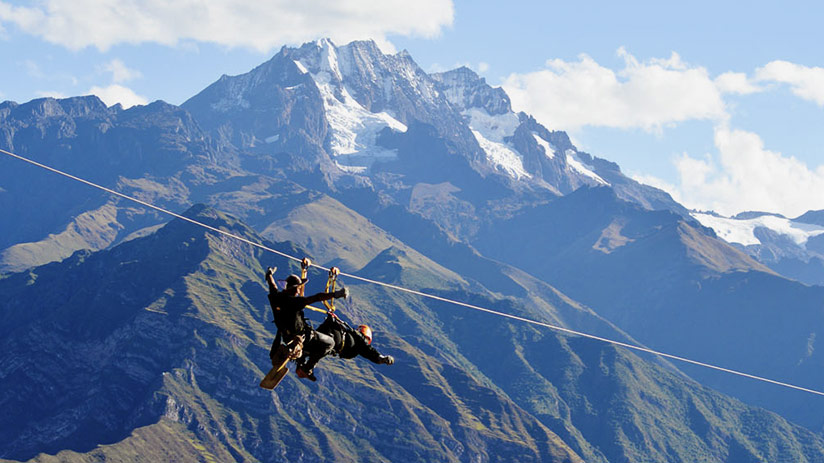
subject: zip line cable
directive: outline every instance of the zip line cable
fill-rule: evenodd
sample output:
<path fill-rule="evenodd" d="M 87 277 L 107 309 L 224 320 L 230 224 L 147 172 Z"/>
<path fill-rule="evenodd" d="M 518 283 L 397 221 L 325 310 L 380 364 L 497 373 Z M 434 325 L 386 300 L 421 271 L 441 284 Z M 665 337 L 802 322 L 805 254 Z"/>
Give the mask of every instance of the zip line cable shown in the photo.
<path fill-rule="evenodd" d="M 340 272 L 341 276 L 418 296 L 475 310 L 550 329 L 572 335 L 599 341 L 605 343 L 670 359 L 787 388 L 822 396 L 824 392 L 731 369 L 679 356 L 658 351 L 648 348 L 598 336 L 550 324 L 435 295 L 346 273 Z M 63 176 L 149 208 L 207 229 L 297 262 L 302 262 L 302 259 L 268 247 L 237 235 L 208 225 L 149 203 L 32 160 L 0 148 L 0 153 Z M 329 268 L 312 263 L 310 267 L 315 267 L 328 272 Z"/>

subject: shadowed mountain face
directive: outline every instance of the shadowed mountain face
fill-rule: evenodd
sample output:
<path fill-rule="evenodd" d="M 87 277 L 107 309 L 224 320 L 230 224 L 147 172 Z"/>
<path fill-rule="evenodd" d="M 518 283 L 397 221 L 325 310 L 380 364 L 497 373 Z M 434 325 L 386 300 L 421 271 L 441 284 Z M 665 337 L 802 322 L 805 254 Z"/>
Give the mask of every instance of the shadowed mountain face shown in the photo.
<path fill-rule="evenodd" d="M 13 221 L 0 237 L 0 407 L 0 457 L 44 461 L 80 461 L 154 459 L 238 461 L 653 461 L 658 462 L 821 461 L 821 407 L 807 395 L 643 357 L 590 340 L 572 338 L 489 315 L 349 281 L 355 296 L 341 311 L 353 323 L 369 323 L 376 331 L 375 345 L 399 360 L 392 368 L 332 358 L 323 361 L 316 385 L 288 377 L 273 395 L 256 387 L 268 367 L 268 346 L 274 334 L 261 278 L 264 267 L 278 264 L 282 277 L 296 270 L 293 263 L 163 215 L 5 157 L 0 168 L 0 216 Z M 178 108 L 161 102 L 125 110 L 105 107 L 93 97 L 0 104 L 0 146 L 176 212 L 201 202 L 187 214 L 257 241 L 263 237 L 283 251 L 371 278 L 622 341 L 635 343 L 814 388 L 824 381 L 816 339 L 821 320 L 821 291 L 786 280 L 702 227 L 665 193 L 626 178 L 615 164 L 577 150 L 565 133 L 547 129 L 528 115 L 512 113 L 507 95 L 466 68 L 428 76 L 406 52 L 386 56 L 370 41 L 337 46 L 326 40 L 287 49 L 241 77 L 225 76 Z M 675 367 L 708 385 L 783 414 L 784 419 L 699 386 Z M 309 291 L 322 289 L 325 276 L 313 273 Z"/>
<path fill-rule="evenodd" d="M 567 337 L 441 303 L 432 303 L 369 285 L 353 285 L 353 299 L 339 304 L 345 317 L 374 326 L 376 347 L 397 357 L 391 368 L 357 360 L 324 359 L 318 368 L 318 383 L 303 383 L 291 374 L 274 393 L 256 387 L 268 366 L 268 344 L 273 336 L 260 275 L 264 264 L 278 264 L 283 273 L 293 264 L 234 239 L 176 220 L 152 234 L 97 253 L 76 253 L 72 258 L 0 280 L 2 299 L 2 435 L 3 458 L 26 460 L 41 452 L 58 453 L 59 461 L 120 460 L 134 453 L 147 460 L 198 454 L 206 458 L 257 461 L 305 460 L 476 461 L 693 461 L 698 454 L 709 461 L 814 461 L 824 450 L 824 440 L 769 413 L 751 408 L 701 387 L 664 365 L 597 342 Z M 562 301 L 526 306 L 518 299 L 496 296 L 443 272 L 431 292 L 527 317 L 549 319 L 568 310 Z M 363 275 L 400 283 L 422 266 L 438 266 L 423 257 L 397 248 L 380 254 L 362 270 Z M 211 209 L 196 206 L 187 216 L 254 241 L 261 239 L 247 226 Z M 303 251 L 285 243 L 272 246 L 298 256 Z"/>
<path fill-rule="evenodd" d="M 37 100 L 21 105 L 9 102 L 0 105 L 0 147 L 57 169 L 164 207 L 178 208 L 188 203 L 190 195 L 201 196 L 237 174 L 235 148 L 209 139 L 194 121 L 191 115 L 178 107 L 159 102 L 123 111 L 119 106 L 108 108 L 95 96 L 55 100 L 50 98 Z M 157 215 L 131 204 L 121 205 L 111 196 L 75 181 L 36 168 L 4 156 L 0 177 L 0 215 L 10 224 L 0 237 L 0 271 L 17 271 L 67 257 L 78 249 L 103 249 L 144 227 L 161 223 Z"/>
<path fill-rule="evenodd" d="M 824 380 L 824 359 L 815 344 L 824 318 L 824 288 L 806 286 L 781 277 L 738 250 L 714 238 L 709 230 L 669 212 L 650 213 L 617 199 L 608 189 L 580 190 L 553 203 L 530 210 L 509 221 L 491 226 L 475 244 L 483 254 L 517 265 L 542 280 L 549 281 L 571 297 L 586 304 L 649 347 L 771 378 L 786 380 L 815 390 Z M 797 393 L 690 367 L 688 372 L 711 386 L 775 410 L 816 430 L 822 429 L 824 404 Z M 540 233 L 542 240 L 530 239 Z"/>

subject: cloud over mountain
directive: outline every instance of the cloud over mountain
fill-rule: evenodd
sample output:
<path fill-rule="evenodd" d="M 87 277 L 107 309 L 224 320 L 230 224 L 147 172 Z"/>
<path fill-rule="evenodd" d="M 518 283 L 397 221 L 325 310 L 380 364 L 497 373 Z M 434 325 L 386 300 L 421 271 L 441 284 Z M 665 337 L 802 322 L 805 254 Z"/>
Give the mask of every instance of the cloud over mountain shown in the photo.
<path fill-rule="evenodd" d="M 713 158 L 699 159 L 685 154 L 675 161 L 680 175 L 679 195 L 689 206 L 704 209 L 712 209 L 725 215 L 748 210 L 761 210 L 781 213 L 790 216 L 797 216 L 807 211 L 824 208 L 824 201 L 820 193 L 824 190 L 824 164 L 811 168 L 795 158 L 766 148 L 762 139 L 756 133 L 720 126 L 715 129 L 714 141 L 719 154 L 717 163 Z"/>
<path fill-rule="evenodd" d="M 624 67 L 615 71 L 582 54 L 576 63 L 558 59 L 548 60 L 546 69 L 530 73 L 509 75 L 503 86 L 511 97 L 513 107 L 534 114 L 537 119 L 553 129 L 579 131 L 586 127 L 606 127 L 626 130 L 639 129 L 656 132 L 691 121 L 702 121 L 713 128 L 715 151 L 706 153 L 685 153 L 673 157 L 673 165 L 678 174 L 677 184 L 643 174 L 636 175 L 636 180 L 665 189 L 687 206 L 730 214 L 748 210 L 765 210 L 790 216 L 824 207 L 820 193 L 824 188 L 824 166 L 809 166 L 792 155 L 766 149 L 760 134 L 735 128 L 732 120 L 737 109 L 731 98 L 774 91 L 781 84 L 787 84 L 796 96 L 822 106 L 824 102 L 824 68 L 809 67 L 785 61 L 773 61 L 749 73 L 728 71 L 713 77 L 704 67 L 688 64 L 675 53 L 666 59 L 656 58 L 640 61 L 621 47 L 617 53 L 624 59 Z"/>
<path fill-rule="evenodd" d="M 558 59 L 548 60 L 546 69 L 526 74 L 513 74 L 507 77 L 503 85 L 516 108 L 535 115 L 537 119 L 553 128 L 574 131 L 584 126 L 599 126 L 621 128 L 641 128 L 645 130 L 655 130 L 669 124 L 691 120 L 720 120 L 728 117 L 720 88 L 714 83 L 706 68 L 687 64 L 674 52 L 669 58 L 640 61 L 621 47 L 617 52 L 624 60 L 624 68 L 617 71 L 601 65 L 586 54 L 582 54 L 577 62 L 569 62 Z"/>
<path fill-rule="evenodd" d="M 108 106 L 112 106 L 119 103 L 125 108 L 129 108 L 136 105 L 144 105 L 149 102 L 146 98 L 136 93 L 131 89 L 118 84 L 112 84 L 105 87 L 95 86 L 90 88 L 88 93 L 97 96 Z"/>
<path fill-rule="evenodd" d="M 365 1 L 324 0 L 315 2 L 293 2 L 277 0 L 250 3 L 238 0 L 159 2 L 135 0 L 124 2 L 106 2 L 95 0 L 44 0 L 31 6 L 16 6 L 9 2 L 0 2 L 0 26 L 9 23 L 45 40 L 75 50 L 90 47 L 106 50 L 117 44 L 157 43 L 170 46 L 190 40 L 234 47 L 246 47 L 266 52 L 285 43 L 296 43 L 324 36 L 343 42 L 358 38 L 372 37 L 383 46 L 391 47 L 386 37 L 390 34 L 430 37 L 438 34 L 442 28 L 451 24 L 454 12 L 451 0 L 424 0 L 417 2 L 406 2 L 397 0 Z"/>

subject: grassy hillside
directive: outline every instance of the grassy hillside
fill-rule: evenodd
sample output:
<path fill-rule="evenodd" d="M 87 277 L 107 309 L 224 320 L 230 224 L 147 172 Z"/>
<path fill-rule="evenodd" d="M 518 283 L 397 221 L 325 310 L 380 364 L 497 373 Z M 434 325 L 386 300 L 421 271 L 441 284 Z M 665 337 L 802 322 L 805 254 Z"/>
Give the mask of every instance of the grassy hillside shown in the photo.
<path fill-rule="evenodd" d="M 768 412 L 757 410 L 696 385 L 665 364 L 589 340 L 573 338 L 381 288 L 348 281 L 354 295 L 338 309 L 353 323 L 368 322 L 375 331 L 375 347 L 396 357 L 394 366 L 375 365 L 363 360 L 324 359 L 317 369 L 318 383 L 307 383 L 290 374 L 274 393 L 256 387 L 268 367 L 268 347 L 274 335 L 261 279 L 264 265 L 278 265 L 280 274 L 298 270 L 293 263 L 178 220 L 151 235 L 126 242 L 108 251 L 75 254 L 71 259 L 1 279 L 0 403 L 6 412 L 0 419 L 2 457 L 16 460 L 55 461 L 127 460 L 272 461 L 623 461 L 815 461 L 824 455 L 823 439 Z M 579 306 L 558 309 L 568 300 L 559 294 L 545 304 L 491 293 L 476 283 L 453 279 L 444 269 L 435 280 L 423 278 L 421 269 L 439 267 L 413 251 L 391 247 L 363 267 L 363 276 L 384 278 L 491 308 L 543 320 L 564 320 L 564 313 L 579 313 L 581 318 L 596 317 Z M 191 211 L 200 221 L 259 240 L 248 227 L 214 210 L 198 207 Z M 295 256 L 309 252 L 284 242 L 276 247 Z M 524 287 L 552 293 L 519 275 Z M 321 290 L 323 277 L 313 279 L 307 291 Z"/>

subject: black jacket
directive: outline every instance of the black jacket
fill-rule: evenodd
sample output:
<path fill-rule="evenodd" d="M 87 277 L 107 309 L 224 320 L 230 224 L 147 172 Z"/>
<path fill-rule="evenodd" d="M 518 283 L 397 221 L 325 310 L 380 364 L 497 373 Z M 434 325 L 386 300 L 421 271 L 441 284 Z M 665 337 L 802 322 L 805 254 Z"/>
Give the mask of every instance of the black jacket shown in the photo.
<path fill-rule="evenodd" d="M 279 333 L 287 339 L 293 335 L 306 334 L 312 330 L 312 326 L 305 317 L 304 310 L 307 305 L 322 301 L 331 299 L 337 295 L 336 293 L 319 293 L 309 297 L 299 296 L 291 296 L 282 291 L 272 290 L 270 287 L 270 292 L 268 296 L 273 313 L 275 323 Z"/>
<path fill-rule="evenodd" d="M 369 345 L 364 335 L 353 329 L 347 324 L 336 317 L 328 316 L 318 328 L 317 331 L 331 336 L 335 341 L 335 345 L 334 350 L 340 358 L 350 359 L 359 355 L 375 363 L 379 363 L 382 356 L 378 350 Z"/>

